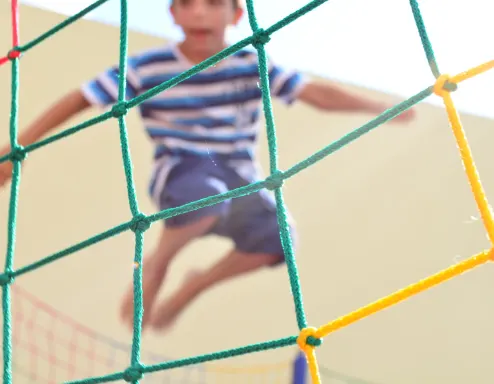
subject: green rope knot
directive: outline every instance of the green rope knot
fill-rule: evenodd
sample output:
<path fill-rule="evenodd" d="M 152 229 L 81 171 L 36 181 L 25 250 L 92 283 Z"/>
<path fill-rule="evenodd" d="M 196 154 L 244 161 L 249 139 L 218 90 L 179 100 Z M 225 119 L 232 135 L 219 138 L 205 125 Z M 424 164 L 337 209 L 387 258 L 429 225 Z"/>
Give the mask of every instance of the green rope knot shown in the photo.
<path fill-rule="evenodd" d="M 322 343 L 322 339 L 317 338 L 313 336 L 308 336 L 306 340 L 306 344 L 309 345 L 314 346 L 316 347 L 321 345 Z"/>
<path fill-rule="evenodd" d="M 12 61 L 20 57 L 21 55 L 21 54 L 20 50 L 16 47 L 15 47 L 9 51 L 7 55 L 7 58 Z"/>
<path fill-rule="evenodd" d="M 118 118 L 123 116 L 127 114 L 128 109 L 127 107 L 127 103 L 124 101 L 120 102 L 119 102 L 114 105 L 111 110 L 111 115 L 116 118 Z"/>
<path fill-rule="evenodd" d="M 259 48 L 270 41 L 270 36 L 264 29 L 260 28 L 252 35 L 253 39 L 252 44 L 255 48 Z"/>
<path fill-rule="evenodd" d="M 447 82 L 446 80 L 443 86 L 443 89 L 449 91 L 449 92 L 453 92 L 457 90 L 458 89 L 458 85 L 455 83 L 451 82 L 447 80 Z"/>
<path fill-rule="evenodd" d="M 136 382 L 141 379 L 142 379 L 143 375 L 142 370 L 142 366 L 138 365 L 134 366 L 132 366 L 126 369 L 123 374 L 123 379 L 127 382 Z"/>
<path fill-rule="evenodd" d="M 130 228 L 133 232 L 144 232 L 148 229 L 150 228 L 151 224 L 149 219 L 143 214 L 137 214 L 133 219 Z"/>
<path fill-rule="evenodd" d="M 284 181 L 284 176 L 283 172 L 279 171 L 276 171 L 272 174 L 265 180 L 266 188 L 269 190 L 274 190 L 282 186 Z"/>
<path fill-rule="evenodd" d="M 13 274 L 11 271 L 7 271 L 4 273 L 0 274 L 0 286 L 4 286 L 9 285 L 13 282 L 14 279 Z"/>
<path fill-rule="evenodd" d="M 21 162 L 22 161 L 26 158 L 27 154 L 22 146 L 18 145 L 11 151 L 11 152 L 9 157 L 11 161 L 17 161 Z"/>

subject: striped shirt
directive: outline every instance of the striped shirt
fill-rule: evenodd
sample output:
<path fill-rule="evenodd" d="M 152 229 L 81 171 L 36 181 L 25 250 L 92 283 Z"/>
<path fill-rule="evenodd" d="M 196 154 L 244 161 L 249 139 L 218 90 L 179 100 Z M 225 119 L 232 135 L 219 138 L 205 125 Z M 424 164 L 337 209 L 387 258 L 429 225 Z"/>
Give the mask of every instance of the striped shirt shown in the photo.
<path fill-rule="evenodd" d="M 148 99 L 140 104 L 138 108 L 146 132 L 155 145 L 155 159 L 172 156 L 211 156 L 217 154 L 233 159 L 253 159 L 262 111 L 262 97 L 259 82 L 258 57 L 256 50 L 242 49 L 215 65 Z M 189 69 L 193 66 L 182 54 L 176 44 L 169 44 L 128 57 L 127 84 L 127 100 L 133 98 Z M 85 96 L 91 104 L 106 107 L 112 105 L 117 101 L 118 89 L 118 67 L 111 67 L 83 85 L 82 90 Z M 286 70 L 274 64 L 269 60 L 269 78 L 271 95 L 290 105 L 293 101 L 305 80 L 300 73 Z"/>

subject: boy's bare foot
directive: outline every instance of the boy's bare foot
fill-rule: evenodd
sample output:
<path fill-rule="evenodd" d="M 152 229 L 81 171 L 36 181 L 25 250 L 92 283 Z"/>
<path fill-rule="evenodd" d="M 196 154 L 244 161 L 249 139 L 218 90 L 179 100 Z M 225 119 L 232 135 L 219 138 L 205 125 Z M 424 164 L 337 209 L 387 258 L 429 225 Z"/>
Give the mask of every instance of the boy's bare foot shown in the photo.
<path fill-rule="evenodd" d="M 144 330 L 149 324 L 152 308 L 162 282 L 162 276 L 158 276 L 154 271 L 148 269 L 151 266 L 147 266 L 147 273 L 143 274 L 143 310 L 142 329 Z M 133 330 L 134 324 L 134 291 L 133 284 L 131 284 L 122 302 L 120 314 L 122 322 L 131 330 Z"/>
<path fill-rule="evenodd" d="M 154 330 L 165 331 L 170 329 L 179 315 L 192 301 L 200 292 L 199 286 L 197 278 L 202 274 L 198 271 L 190 271 L 187 275 L 181 287 L 177 292 L 160 304 L 152 314 L 149 324 Z"/>

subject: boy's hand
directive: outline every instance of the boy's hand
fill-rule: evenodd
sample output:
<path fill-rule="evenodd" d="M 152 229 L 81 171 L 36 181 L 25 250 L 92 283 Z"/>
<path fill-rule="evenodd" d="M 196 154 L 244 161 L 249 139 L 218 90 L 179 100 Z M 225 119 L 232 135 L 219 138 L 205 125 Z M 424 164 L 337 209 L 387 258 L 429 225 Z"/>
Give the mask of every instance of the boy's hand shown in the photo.
<path fill-rule="evenodd" d="M 10 162 L 7 162 L 0 164 L 0 187 L 2 187 L 11 179 L 12 175 L 12 166 Z"/>
<path fill-rule="evenodd" d="M 0 187 L 2 187 L 11 179 L 12 175 L 12 168 L 13 170 L 12 164 L 10 161 L 6 161 L 2 163 L 0 163 Z M 6 155 L 10 152 L 10 146 L 6 147 L 5 147 L 0 150 L 0 157 L 2 157 Z"/>
<path fill-rule="evenodd" d="M 379 115 L 388 109 L 394 106 L 381 103 L 366 97 L 351 93 L 341 89 L 337 86 L 326 83 L 321 83 L 312 81 L 304 85 L 298 96 L 300 100 L 312 106 L 324 111 L 353 112 L 364 113 L 374 115 Z M 415 111 L 411 108 L 391 120 L 393 122 L 405 123 L 411 121 L 415 116 Z"/>
<path fill-rule="evenodd" d="M 407 123 L 414 119 L 416 115 L 416 111 L 412 108 L 408 108 L 410 109 L 404 111 L 394 118 L 389 121 L 392 123 Z M 369 112 L 376 115 L 376 116 L 381 114 L 387 110 L 393 107 L 395 105 L 384 105 L 380 103 L 371 103 L 368 109 L 368 113 Z"/>
<path fill-rule="evenodd" d="M 397 116 L 392 120 L 390 121 L 394 122 L 405 123 L 412 121 L 415 118 L 416 114 L 414 109 L 408 109 Z"/>

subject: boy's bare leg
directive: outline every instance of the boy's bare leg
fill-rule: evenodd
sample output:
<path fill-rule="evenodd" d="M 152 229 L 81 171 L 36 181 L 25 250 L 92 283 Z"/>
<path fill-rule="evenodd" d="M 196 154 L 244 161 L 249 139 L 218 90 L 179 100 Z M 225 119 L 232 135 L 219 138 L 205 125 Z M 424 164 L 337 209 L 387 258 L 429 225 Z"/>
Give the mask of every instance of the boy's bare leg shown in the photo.
<path fill-rule="evenodd" d="M 184 281 L 183 285 L 168 299 L 158 306 L 152 314 L 149 323 L 151 327 L 157 330 L 170 326 L 177 317 L 197 296 L 216 284 L 237 276 L 245 274 L 275 263 L 280 260 L 280 256 L 269 254 L 247 254 L 237 250 L 233 250 L 209 269 L 201 272 L 196 272 Z"/>
<path fill-rule="evenodd" d="M 168 228 L 163 228 L 159 241 L 154 251 L 143 259 L 143 309 L 144 309 L 142 326 L 145 327 L 149 320 L 152 306 L 163 282 L 169 265 L 172 260 L 182 248 L 191 241 L 207 232 L 215 223 L 218 218 L 214 216 L 207 216 L 194 223 L 182 227 Z M 123 300 L 121 307 L 121 318 L 132 330 L 133 322 L 134 303 L 133 284 L 131 284 Z"/>

